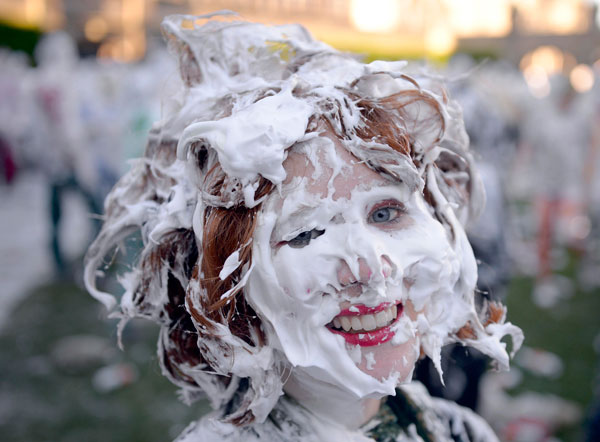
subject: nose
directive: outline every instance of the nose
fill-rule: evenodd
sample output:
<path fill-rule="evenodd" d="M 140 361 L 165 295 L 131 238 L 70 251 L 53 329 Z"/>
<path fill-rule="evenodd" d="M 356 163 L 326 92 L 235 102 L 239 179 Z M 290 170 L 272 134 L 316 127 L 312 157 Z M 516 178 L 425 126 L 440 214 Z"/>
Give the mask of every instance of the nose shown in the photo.
<path fill-rule="evenodd" d="M 342 287 L 345 287 L 356 283 L 367 284 L 370 280 L 373 273 L 370 267 L 367 263 L 363 258 L 358 258 L 358 275 L 355 275 L 348 264 L 345 260 L 341 260 L 338 268 L 337 275 L 338 281 Z"/>
<path fill-rule="evenodd" d="M 364 284 L 368 284 L 374 276 L 374 273 L 371 267 L 364 258 L 358 258 L 358 276 L 353 272 L 346 260 L 341 260 L 337 272 L 338 283 L 343 287 L 350 286 L 357 283 Z M 393 267 L 388 257 L 384 255 L 381 258 L 380 268 L 379 270 L 384 280 L 391 276 L 393 272 Z"/>

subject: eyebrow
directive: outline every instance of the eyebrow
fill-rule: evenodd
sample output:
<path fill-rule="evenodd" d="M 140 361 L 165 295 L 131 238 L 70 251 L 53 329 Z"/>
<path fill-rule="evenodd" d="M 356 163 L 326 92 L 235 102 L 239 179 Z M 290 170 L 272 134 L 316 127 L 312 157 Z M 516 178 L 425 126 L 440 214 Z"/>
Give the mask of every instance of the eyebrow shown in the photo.
<path fill-rule="evenodd" d="M 303 201 L 287 215 L 278 217 L 272 236 L 279 238 L 284 234 L 286 234 L 300 227 L 305 224 L 305 220 L 311 216 L 319 209 L 320 205 L 315 203 L 313 204 Z"/>

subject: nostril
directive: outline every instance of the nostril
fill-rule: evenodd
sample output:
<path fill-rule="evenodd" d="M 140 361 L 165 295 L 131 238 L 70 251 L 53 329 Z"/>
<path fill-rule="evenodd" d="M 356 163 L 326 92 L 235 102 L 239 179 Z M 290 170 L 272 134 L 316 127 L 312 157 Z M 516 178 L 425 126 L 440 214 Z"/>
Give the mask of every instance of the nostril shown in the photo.
<path fill-rule="evenodd" d="M 373 272 L 371 268 L 363 258 L 359 258 L 358 262 L 359 264 L 359 278 L 361 283 L 368 283 L 373 275 Z"/>
<path fill-rule="evenodd" d="M 386 255 L 383 255 L 381 259 L 382 263 L 381 267 L 381 271 L 384 278 L 388 278 L 393 276 L 394 271 L 394 267 L 391 263 L 389 259 Z"/>
<path fill-rule="evenodd" d="M 341 261 L 340 265 L 337 272 L 338 281 L 342 286 L 346 286 L 354 284 L 358 282 L 357 279 L 351 270 L 349 266 L 346 261 Z"/>
<path fill-rule="evenodd" d="M 390 278 L 388 277 L 392 276 L 392 267 L 384 260 L 382 267 L 382 274 L 384 277 L 385 278 Z"/>

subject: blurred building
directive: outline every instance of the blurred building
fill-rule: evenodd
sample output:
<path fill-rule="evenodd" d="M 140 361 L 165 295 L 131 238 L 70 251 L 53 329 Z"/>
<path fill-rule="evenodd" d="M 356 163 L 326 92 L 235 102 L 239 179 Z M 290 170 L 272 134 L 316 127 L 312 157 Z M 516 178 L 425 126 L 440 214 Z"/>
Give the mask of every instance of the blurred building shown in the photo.
<path fill-rule="evenodd" d="M 317 37 L 340 49 L 359 52 L 373 58 L 415 58 L 444 59 L 458 51 L 481 57 L 504 58 L 519 66 L 531 84 L 545 85 L 543 77 L 559 71 L 568 75 L 575 69 L 576 76 L 585 87 L 589 84 L 592 64 L 600 60 L 600 32 L 598 26 L 598 0 L 290 0 L 1 0 L 0 5 L 0 22 L 14 26 L 50 31 L 58 28 L 66 29 L 78 42 L 82 54 L 132 62 L 141 59 L 155 40 L 160 40 L 160 22 L 165 15 L 176 13 L 202 14 L 225 9 L 237 11 L 247 19 L 273 23 L 301 22 Z"/>
<path fill-rule="evenodd" d="M 555 13 L 550 10 L 542 9 L 535 11 L 513 7 L 511 13 L 510 30 L 506 35 L 492 36 L 476 36 L 460 38 L 457 49 L 461 52 L 490 54 L 507 59 L 518 65 L 525 55 L 541 47 L 552 47 L 557 48 L 569 54 L 572 58 L 567 61 L 592 64 L 600 58 L 600 30 L 596 22 L 597 10 L 596 5 L 573 1 L 553 2 L 561 5 L 560 10 Z"/>

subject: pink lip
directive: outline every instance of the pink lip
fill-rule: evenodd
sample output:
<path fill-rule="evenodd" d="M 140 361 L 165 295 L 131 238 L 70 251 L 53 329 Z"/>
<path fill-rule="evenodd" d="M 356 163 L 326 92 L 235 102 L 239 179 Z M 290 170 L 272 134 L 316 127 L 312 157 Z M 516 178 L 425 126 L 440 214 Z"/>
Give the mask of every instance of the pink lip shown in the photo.
<path fill-rule="evenodd" d="M 389 341 L 394 337 L 395 332 L 391 330 L 392 326 L 396 323 L 401 316 L 403 311 L 403 304 L 397 303 L 397 316 L 390 325 L 381 328 L 366 332 L 358 333 L 352 333 L 327 327 L 331 332 L 342 336 L 348 344 L 357 345 L 364 347 L 379 345 Z M 351 307 L 354 311 L 347 309 L 343 310 L 338 316 L 354 316 L 377 313 L 389 307 L 392 303 L 383 303 L 376 307 L 368 307 L 361 305 L 356 305 Z"/>

